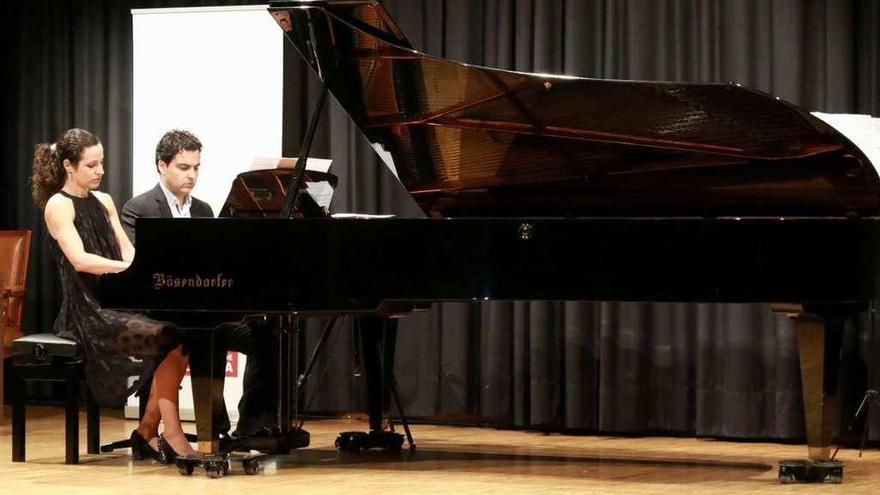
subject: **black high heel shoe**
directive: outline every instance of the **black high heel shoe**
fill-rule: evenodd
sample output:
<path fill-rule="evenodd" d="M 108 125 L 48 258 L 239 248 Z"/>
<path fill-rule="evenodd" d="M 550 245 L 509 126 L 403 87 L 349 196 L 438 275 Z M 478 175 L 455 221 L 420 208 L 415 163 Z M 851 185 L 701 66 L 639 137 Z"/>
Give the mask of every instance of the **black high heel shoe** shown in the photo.
<path fill-rule="evenodd" d="M 163 464 L 170 464 L 174 463 L 178 455 L 171 445 L 165 440 L 163 435 L 160 434 L 158 438 L 158 461 Z"/>
<path fill-rule="evenodd" d="M 160 460 L 160 453 L 149 445 L 148 441 L 141 436 L 137 430 L 133 430 L 130 436 L 130 444 L 132 459 L 135 460 L 140 460 L 149 459 Z"/>

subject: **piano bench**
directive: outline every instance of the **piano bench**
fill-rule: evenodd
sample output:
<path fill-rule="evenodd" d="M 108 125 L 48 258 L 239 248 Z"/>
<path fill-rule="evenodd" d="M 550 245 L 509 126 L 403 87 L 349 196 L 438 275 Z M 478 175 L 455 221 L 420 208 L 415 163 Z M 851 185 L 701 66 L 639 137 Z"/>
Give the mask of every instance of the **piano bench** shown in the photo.
<path fill-rule="evenodd" d="M 16 339 L 12 342 L 13 356 L 10 371 L 12 394 L 12 462 L 25 462 L 25 426 L 27 397 L 25 384 L 27 381 L 38 382 L 65 382 L 65 464 L 79 464 L 79 425 L 80 387 L 85 378 L 83 362 L 78 350 L 76 342 L 50 334 L 33 334 Z M 87 416 L 87 449 L 89 454 L 99 454 L 99 409 L 87 387 L 85 401 Z"/>

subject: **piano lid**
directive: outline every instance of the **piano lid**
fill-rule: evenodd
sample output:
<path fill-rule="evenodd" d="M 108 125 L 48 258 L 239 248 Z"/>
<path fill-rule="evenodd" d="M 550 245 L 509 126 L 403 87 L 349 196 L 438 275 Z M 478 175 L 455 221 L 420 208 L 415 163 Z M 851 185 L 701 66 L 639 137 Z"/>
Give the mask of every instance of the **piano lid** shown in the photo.
<path fill-rule="evenodd" d="M 271 2 L 269 10 L 292 43 L 428 216 L 545 216 L 873 216 L 880 210 L 880 178 L 866 156 L 838 131 L 788 102 L 736 84 L 604 80 L 515 72 L 475 66 L 426 55 L 413 50 L 380 2 L 373 0 L 292 0 Z"/>

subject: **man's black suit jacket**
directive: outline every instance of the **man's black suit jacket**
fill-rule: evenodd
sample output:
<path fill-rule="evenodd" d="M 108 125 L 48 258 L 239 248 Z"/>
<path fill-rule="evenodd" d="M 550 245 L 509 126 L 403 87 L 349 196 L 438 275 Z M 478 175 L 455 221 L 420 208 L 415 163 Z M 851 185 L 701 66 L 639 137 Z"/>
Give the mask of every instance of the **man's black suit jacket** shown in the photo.
<path fill-rule="evenodd" d="M 151 218 L 172 218 L 172 214 L 165 195 L 158 182 L 154 188 L 130 199 L 124 205 L 121 212 L 121 222 L 131 242 L 135 244 L 135 219 L 140 217 Z M 191 217 L 215 217 L 209 204 L 192 196 L 192 203 L 190 209 Z"/>

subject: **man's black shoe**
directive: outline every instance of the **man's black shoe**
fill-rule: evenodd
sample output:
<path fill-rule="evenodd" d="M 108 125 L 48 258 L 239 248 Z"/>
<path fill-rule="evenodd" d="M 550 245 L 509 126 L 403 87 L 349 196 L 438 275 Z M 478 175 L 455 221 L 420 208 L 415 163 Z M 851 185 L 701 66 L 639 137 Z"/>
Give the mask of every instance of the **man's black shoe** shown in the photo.
<path fill-rule="evenodd" d="M 310 443 L 310 435 L 308 431 L 301 429 L 297 429 L 282 433 L 276 429 L 266 427 L 259 430 L 248 436 L 243 436 L 241 432 L 237 430 L 232 432 L 231 437 L 234 441 L 231 445 L 231 450 L 240 451 L 249 451 L 254 450 L 269 454 L 287 454 L 292 450 L 308 447 Z"/>
<path fill-rule="evenodd" d="M 240 440 L 233 436 L 228 433 L 221 433 L 218 438 L 219 448 L 221 452 L 229 452 L 235 449 L 235 444 Z"/>

